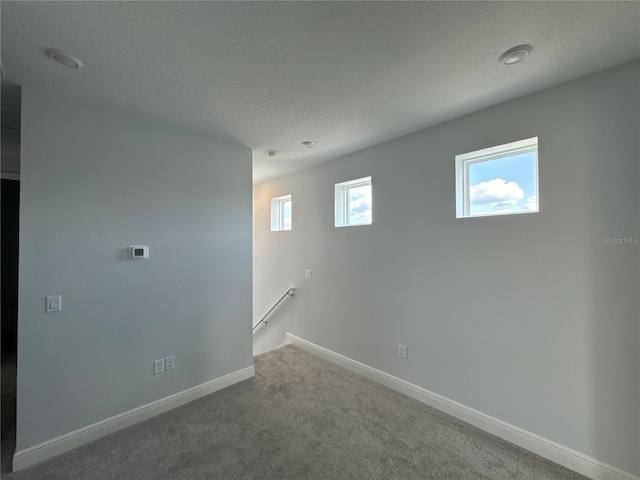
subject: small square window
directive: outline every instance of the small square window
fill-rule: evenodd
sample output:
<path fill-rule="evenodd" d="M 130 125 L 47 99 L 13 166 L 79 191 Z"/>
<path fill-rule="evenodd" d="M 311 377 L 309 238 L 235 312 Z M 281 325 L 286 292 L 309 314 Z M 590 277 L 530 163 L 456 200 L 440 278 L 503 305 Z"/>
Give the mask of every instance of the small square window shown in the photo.
<path fill-rule="evenodd" d="M 371 177 L 362 178 L 341 183 L 335 185 L 335 226 L 339 227 L 363 225 L 368 225 L 372 223 L 372 190 Z"/>
<path fill-rule="evenodd" d="M 271 231 L 284 231 L 292 229 L 292 200 L 291 195 L 287 195 L 271 199 Z"/>
<path fill-rule="evenodd" d="M 456 156 L 456 217 L 461 218 L 538 212 L 538 136 L 527 139 Z"/>

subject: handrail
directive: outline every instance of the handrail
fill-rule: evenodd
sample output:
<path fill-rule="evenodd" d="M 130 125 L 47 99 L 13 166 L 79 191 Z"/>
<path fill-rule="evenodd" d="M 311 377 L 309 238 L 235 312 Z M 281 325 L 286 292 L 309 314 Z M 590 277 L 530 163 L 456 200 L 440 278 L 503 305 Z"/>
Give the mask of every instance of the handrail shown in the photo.
<path fill-rule="evenodd" d="M 295 288 L 291 286 L 275 303 L 262 317 L 259 322 L 254 325 L 252 330 L 254 331 L 260 324 L 264 322 L 266 326 L 267 323 L 265 319 L 282 301 L 285 297 L 290 296 L 293 298 L 295 293 Z"/>

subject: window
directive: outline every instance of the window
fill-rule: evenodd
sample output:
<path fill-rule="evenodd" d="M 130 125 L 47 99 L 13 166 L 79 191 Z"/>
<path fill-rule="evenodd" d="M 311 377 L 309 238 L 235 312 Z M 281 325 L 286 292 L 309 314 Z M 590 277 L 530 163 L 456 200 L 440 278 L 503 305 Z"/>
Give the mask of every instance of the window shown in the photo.
<path fill-rule="evenodd" d="M 292 200 L 291 195 L 287 195 L 271 199 L 271 231 L 284 231 L 292 229 Z"/>
<path fill-rule="evenodd" d="M 341 183 L 335 185 L 335 226 L 339 227 L 363 225 L 368 225 L 372 223 L 372 190 L 371 177 L 362 178 Z"/>
<path fill-rule="evenodd" d="M 456 214 L 457 218 L 538 212 L 538 137 L 528 139 L 456 156 Z"/>

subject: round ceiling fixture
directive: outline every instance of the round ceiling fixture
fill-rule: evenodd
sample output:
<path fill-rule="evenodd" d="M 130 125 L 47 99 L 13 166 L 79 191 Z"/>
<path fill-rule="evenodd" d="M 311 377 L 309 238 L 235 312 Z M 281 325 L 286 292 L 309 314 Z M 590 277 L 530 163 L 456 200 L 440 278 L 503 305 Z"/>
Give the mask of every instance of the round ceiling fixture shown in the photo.
<path fill-rule="evenodd" d="M 59 49 L 48 49 L 44 51 L 48 57 L 60 64 L 68 68 L 75 69 L 81 69 L 84 65 L 80 59 L 69 53 Z"/>
<path fill-rule="evenodd" d="M 505 65 L 512 65 L 520 62 L 526 58 L 530 54 L 532 50 L 532 46 L 527 44 L 523 44 L 512 48 L 506 51 L 499 57 L 499 61 Z"/>
<path fill-rule="evenodd" d="M 303 141 L 301 144 L 306 148 L 312 148 L 315 144 L 315 142 L 311 141 Z"/>
<path fill-rule="evenodd" d="M 270 150 L 266 152 L 269 157 L 276 157 L 278 155 L 278 151 L 274 150 Z"/>

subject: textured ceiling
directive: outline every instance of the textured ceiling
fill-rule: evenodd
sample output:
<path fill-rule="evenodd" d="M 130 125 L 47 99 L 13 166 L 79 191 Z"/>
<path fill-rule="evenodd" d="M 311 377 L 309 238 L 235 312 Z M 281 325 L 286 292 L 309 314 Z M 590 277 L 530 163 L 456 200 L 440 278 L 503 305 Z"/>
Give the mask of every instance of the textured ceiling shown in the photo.
<path fill-rule="evenodd" d="M 428 126 L 640 57 L 640 2 L 302 2 L 1 2 L 2 63 L 9 82 L 35 86 L 85 102 L 186 129 L 254 149 L 254 182 L 306 167 L 421 129 Z M 85 68 L 75 71 L 64 68 L 45 57 L 43 49 L 51 47 L 68 50 L 85 62 Z M 504 50 L 522 43 L 531 43 L 535 50 L 525 62 L 509 68 L 496 61 Z M 314 149 L 305 149 L 299 144 L 306 139 L 318 142 Z M 279 150 L 279 156 L 269 159 L 266 150 Z"/>

